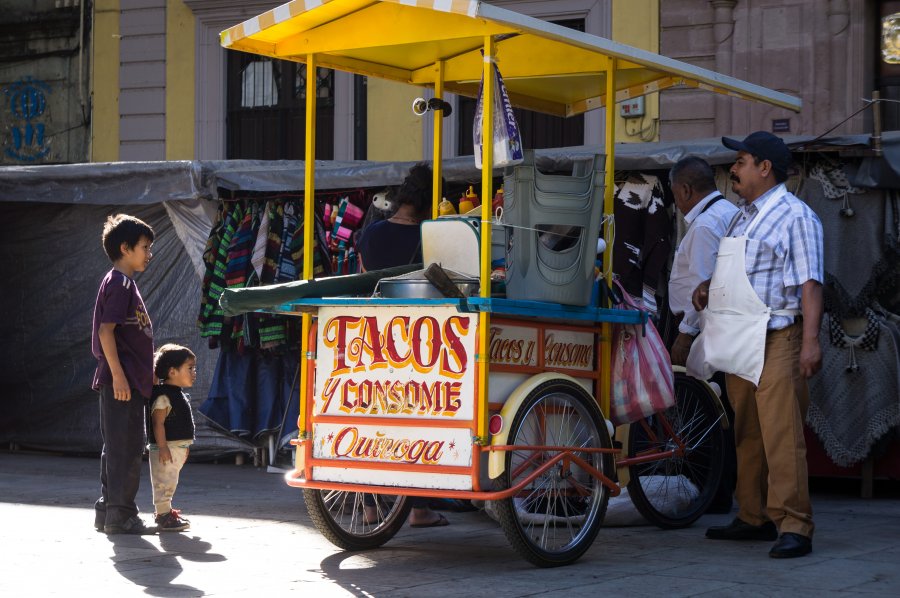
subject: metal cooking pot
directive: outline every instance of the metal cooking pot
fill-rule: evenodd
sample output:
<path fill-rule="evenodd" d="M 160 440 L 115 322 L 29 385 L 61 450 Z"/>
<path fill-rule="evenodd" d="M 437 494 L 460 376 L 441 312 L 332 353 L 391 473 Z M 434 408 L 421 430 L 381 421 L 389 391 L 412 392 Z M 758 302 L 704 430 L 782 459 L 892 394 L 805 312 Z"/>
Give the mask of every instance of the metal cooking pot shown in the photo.
<path fill-rule="evenodd" d="M 410 278 L 392 278 L 379 281 L 380 296 L 387 298 L 444 298 L 440 291 L 426 279 Z M 452 281 L 465 296 L 472 296 L 477 294 L 479 289 L 479 281 L 471 279 L 451 277 Z"/>

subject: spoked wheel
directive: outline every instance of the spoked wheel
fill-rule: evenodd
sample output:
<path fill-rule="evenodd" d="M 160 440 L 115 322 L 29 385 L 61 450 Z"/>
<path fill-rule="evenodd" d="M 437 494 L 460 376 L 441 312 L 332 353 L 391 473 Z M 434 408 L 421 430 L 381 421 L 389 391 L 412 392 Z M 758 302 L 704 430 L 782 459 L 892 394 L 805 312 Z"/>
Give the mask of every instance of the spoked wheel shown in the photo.
<path fill-rule="evenodd" d="M 304 499 L 311 519 L 321 534 L 335 545 L 346 550 L 361 550 L 379 547 L 392 538 L 402 527 L 411 509 L 411 502 L 408 497 L 344 491 L 304 489 Z M 370 523 L 366 519 L 366 506 L 370 507 Z M 375 516 L 371 517 L 373 511 Z"/>
<path fill-rule="evenodd" d="M 684 453 L 629 467 L 631 480 L 627 487 L 633 504 L 647 520 L 663 528 L 679 528 L 689 526 L 706 511 L 714 497 L 721 478 L 723 465 L 723 440 L 722 417 L 715 403 L 716 399 L 705 385 L 682 373 L 676 373 L 674 384 L 676 399 L 674 407 L 630 424 L 628 457 L 647 456 L 684 447 Z"/>
<path fill-rule="evenodd" d="M 608 504 L 609 490 L 593 476 L 575 463 L 563 460 L 556 463 L 511 497 L 497 502 L 499 521 L 510 543 L 521 556 L 537 566 L 552 567 L 573 563 L 590 547 L 600 528 Z M 512 423 L 508 439 L 508 445 L 572 447 L 574 454 L 608 477 L 613 474 L 612 454 L 578 451 L 587 448 L 612 448 L 609 435 L 595 401 L 581 386 L 569 380 L 558 379 L 549 381 L 533 389 L 521 406 Z M 507 488 L 515 486 L 556 455 L 559 451 L 537 451 L 524 449 L 507 451 L 504 482 Z"/>

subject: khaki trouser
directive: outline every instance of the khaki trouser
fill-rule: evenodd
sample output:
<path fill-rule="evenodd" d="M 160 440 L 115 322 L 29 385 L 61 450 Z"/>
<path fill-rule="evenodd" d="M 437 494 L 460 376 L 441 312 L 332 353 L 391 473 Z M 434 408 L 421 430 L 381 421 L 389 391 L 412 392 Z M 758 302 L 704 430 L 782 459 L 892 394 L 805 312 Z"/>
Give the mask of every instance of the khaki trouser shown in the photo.
<path fill-rule="evenodd" d="M 737 480 L 735 496 L 739 506 L 738 518 L 752 525 L 760 525 L 769 520 L 773 520 L 781 533 L 790 532 L 812 537 L 814 526 L 808 487 L 808 475 L 803 427 L 809 402 L 806 379 L 799 371 L 799 357 L 802 335 L 802 324 L 797 323 L 784 329 L 770 332 L 766 336 L 765 363 L 758 387 L 734 375 L 726 376 L 727 394 L 735 413 L 734 429 L 737 457 Z"/>
<path fill-rule="evenodd" d="M 172 507 L 171 501 L 178 484 L 180 472 L 186 460 L 189 447 L 180 447 L 173 443 L 169 443 L 168 446 L 173 460 L 169 463 L 162 464 L 159 458 L 160 452 L 155 445 L 151 445 L 149 453 L 150 473 L 154 506 L 156 515 L 168 513 Z"/>

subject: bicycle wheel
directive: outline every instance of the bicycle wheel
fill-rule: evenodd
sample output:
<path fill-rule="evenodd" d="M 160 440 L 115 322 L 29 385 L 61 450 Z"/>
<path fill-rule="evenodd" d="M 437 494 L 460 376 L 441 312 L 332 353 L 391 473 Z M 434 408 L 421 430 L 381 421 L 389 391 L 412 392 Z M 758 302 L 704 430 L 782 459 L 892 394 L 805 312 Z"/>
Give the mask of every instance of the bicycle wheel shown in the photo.
<path fill-rule="evenodd" d="M 408 497 L 344 491 L 304 489 L 303 493 L 308 512 L 315 526 L 322 535 L 338 547 L 347 550 L 361 550 L 379 547 L 392 538 L 402 527 L 411 509 L 411 502 Z M 366 523 L 365 510 L 366 505 L 374 507 L 376 518 L 372 523 Z"/>
<path fill-rule="evenodd" d="M 667 457 L 629 467 L 631 480 L 627 487 L 633 504 L 646 519 L 662 528 L 671 529 L 689 526 L 706 511 L 714 497 L 722 475 L 724 443 L 721 422 L 722 418 L 710 390 L 700 382 L 682 373 L 675 373 L 675 406 L 630 424 L 628 457 L 647 456 L 675 449 L 683 442 L 685 454 Z M 667 424 L 674 434 L 668 433 Z"/>
<path fill-rule="evenodd" d="M 498 517 L 502 528 L 513 547 L 523 558 L 540 567 L 553 567 L 573 563 L 590 547 L 599 530 L 608 504 L 609 490 L 587 471 L 573 463 L 567 465 L 560 461 L 529 483 L 515 495 L 497 502 Z M 527 446 L 562 446 L 576 448 L 611 448 L 611 443 L 607 429 L 594 399 L 576 383 L 563 379 L 549 381 L 533 389 L 521 406 L 511 426 L 507 444 Z M 503 480 L 507 488 L 513 487 L 558 453 L 523 449 L 506 451 L 506 469 Z M 576 455 L 608 477 L 613 473 L 613 460 L 610 453 L 576 452 Z"/>

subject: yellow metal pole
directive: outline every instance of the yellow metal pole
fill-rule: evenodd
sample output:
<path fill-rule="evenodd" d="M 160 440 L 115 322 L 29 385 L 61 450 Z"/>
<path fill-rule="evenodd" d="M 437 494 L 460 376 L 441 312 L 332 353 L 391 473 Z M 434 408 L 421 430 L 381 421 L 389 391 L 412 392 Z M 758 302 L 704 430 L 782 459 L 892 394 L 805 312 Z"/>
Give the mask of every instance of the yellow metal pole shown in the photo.
<path fill-rule="evenodd" d="M 305 119 L 306 131 L 304 164 L 305 170 L 304 193 L 304 242 L 303 275 L 304 280 L 313 279 L 313 253 L 315 190 L 316 118 L 317 76 L 316 55 L 308 54 L 306 62 L 306 112 Z M 302 318 L 300 369 L 299 407 L 298 427 L 301 440 L 306 435 L 306 417 L 308 396 L 307 391 L 309 382 L 307 372 L 307 362 L 310 357 L 309 334 L 311 323 L 311 314 L 303 313 Z M 301 446 L 297 450 L 304 450 Z"/>
<path fill-rule="evenodd" d="M 433 189 L 432 218 L 437 218 L 439 203 L 442 197 L 442 149 L 443 127 L 444 112 L 434 110 L 433 115 Z M 435 65 L 434 97 L 443 99 L 444 61 L 437 61 Z"/>
<path fill-rule="evenodd" d="M 480 298 L 490 298 L 491 250 L 491 215 L 493 152 L 493 96 L 497 91 L 494 84 L 493 69 L 493 61 L 495 46 L 492 36 L 486 36 L 484 42 L 482 114 L 482 163 L 481 208 L 480 263 Z M 488 311 L 479 311 L 478 358 L 478 409 L 479 423 L 478 436 L 485 441 L 488 437 L 487 433 L 488 413 L 488 378 L 489 360 L 488 337 L 490 320 Z"/>
<path fill-rule="evenodd" d="M 609 58 L 606 73 L 605 98 L 605 149 L 606 153 L 605 170 L 604 215 L 611 216 L 614 210 L 614 169 L 615 147 L 615 93 L 616 59 Z M 602 411 L 607 418 L 609 414 L 610 397 L 611 385 L 611 326 L 610 322 L 604 322 L 601 327 L 601 373 L 600 380 L 601 394 L 599 398 Z M 607 246 L 603 259 L 603 267 L 606 272 L 606 285 L 612 285 L 612 265 L 613 242 L 612 234 L 613 228 L 607 219 L 604 229 L 604 237 Z"/>

